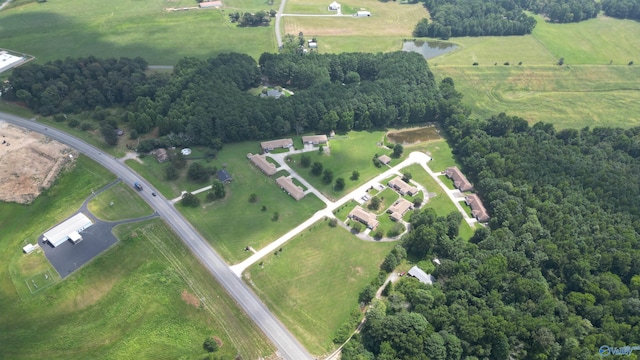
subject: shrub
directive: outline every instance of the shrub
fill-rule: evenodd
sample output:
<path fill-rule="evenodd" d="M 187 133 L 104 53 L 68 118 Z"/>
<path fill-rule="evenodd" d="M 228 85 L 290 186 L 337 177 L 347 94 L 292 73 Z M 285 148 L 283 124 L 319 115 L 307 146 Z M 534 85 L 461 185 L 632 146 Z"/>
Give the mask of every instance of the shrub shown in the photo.
<path fill-rule="evenodd" d="M 79 121 L 75 119 L 73 119 L 68 122 L 69 127 L 74 128 L 78 126 L 79 125 Z"/>
<path fill-rule="evenodd" d="M 333 218 L 329 220 L 328 225 L 331 227 L 336 227 L 337 225 L 337 219 Z"/>
<path fill-rule="evenodd" d="M 257 195 L 255 193 L 251 193 L 249 197 L 249 202 L 251 203 L 255 203 L 257 200 Z"/>
<path fill-rule="evenodd" d="M 359 172 L 360 171 L 354 170 L 351 175 L 350 179 L 354 181 L 358 180 L 360 175 Z"/>
<path fill-rule="evenodd" d="M 62 114 L 57 114 L 53 116 L 54 121 L 58 122 L 62 122 L 66 120 L 66 116 Z"/>
<path fill-rule="evenodd" d="M 80 124 L 80 129 L 84 131 L 94 130 L 94 125 L 92 123 L 88 122 L 82 122 L 84 123 Z"/>
<path fill-rule="evenodd" d="M 360 233 L 362 231 L 363 225 L 361 223 L 354 221 L 351 226 L 352 231 L 356 233 Z"/>
<path fill-rule="evenodd" d="M 478 62 L 475 62 L 471 65 L 476 66 L 480 65 L 479 64 Z"/>
<path fill-rule="evenodd" d="M 219 349 L 219 345 L 215 338 L 214 337 L 210 337 L 206 339 L 203 344 L 203 348 L 208 352 L 214 352 L 218 350 Z"/>
<path fill-rule="evenodd" d="M 184 194 L 181 201 L 182 205 L 190 207 L 196 207 L 200 205 L 200 199 L 195 195 L 189 192 Z"/>

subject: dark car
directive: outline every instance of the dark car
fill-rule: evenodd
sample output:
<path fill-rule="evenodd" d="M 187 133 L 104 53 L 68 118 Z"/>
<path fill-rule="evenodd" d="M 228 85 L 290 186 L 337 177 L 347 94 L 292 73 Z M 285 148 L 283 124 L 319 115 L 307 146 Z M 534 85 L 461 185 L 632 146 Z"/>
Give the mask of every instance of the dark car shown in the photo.
<path fill-rule="evenodd" d="M 155 196 L 153 197 L 157 196 L 155 192 L 152 192 L 152 196 Z"/>

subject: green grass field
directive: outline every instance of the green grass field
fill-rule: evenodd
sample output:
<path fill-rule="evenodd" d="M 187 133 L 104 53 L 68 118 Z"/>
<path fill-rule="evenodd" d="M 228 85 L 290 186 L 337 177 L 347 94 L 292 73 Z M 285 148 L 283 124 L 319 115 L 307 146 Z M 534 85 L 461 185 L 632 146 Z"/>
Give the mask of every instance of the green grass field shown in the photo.
<path fill-rule="evenodd" d="M 0 357 L 10 359 L 84 359 L 163 358 L 201 358 L 204 354 L 202 343 L 206 337 L 213 335 L 220 337 L 224 344 L 219 353 L 229 359 L 240 353 L 244 359 L 269 356 L 274 350 L 261 333 L 217 284 L 166 225 L 159 220 L 121 226 L 115 230 L 121 241 L 62 282 L 39 249 L 28 255 L 22 255 L 21 248 L 25 243 L 35 243 L 40 233 L 72 213 L 91 193 L 114 179 L 113 175 L 89 159 L 81 156 L 75 169 L 60 176 L 52 187 L 28 206 L 0 202 L 0 226 L 3 232 L 0 242 L 0 305 L 2 311 L 2 325 L 0 329 Z M 198 306 L 201 297 L 205 301 Z"/>
<path fill-rule="evenodd" d="M 358 307 L 358 293 L 377 275 L 379 265 L 396 242 L 386 243 L 366 242 L 358 239 L 341 227 L 330 228 L 325 221 L 321 221 L 289 242 L 278 255 L 270 255 L 264 259 L 263 267 L 258 264 L 252 265 L 245 274 L 248 282 L 253 285 L 259 295 L 292 333 L 303 343 L 312 354 L 321 355 L 331 351 L 335 346 L 331 341 L 336 331 L 348 318 L 350 312 Z"/>
<path fill-rule="evenodd" d="M 228 262 L 235 263 L 249 256 L 244 250 L 247 245 L 259 249 L 301 223 L 326 205 L 314 195 L 310 194 L 298 202 L 280 189 L 273 178 L 266 176 L 245 157 L 248 152 L 255 152 L 257 142 L 243 142 L 245 143 L 228 144 L 219 152 L 216 159 L 211 161 L 209 165 L 221 168 L 224 164 L 233 178 L 232 182 L 226 186 L 227 194 L 225 198 L 211 203 L 203 202 L 199 208 L 187 208 L 177 205 L 180 210 L 187 218 Z M 255 193 L 258 200 L 254 203 L 249 203 L 250 193 Z M 275 211 L 279 213 L 279 221 L 271 221 Z M 262 212 L 262 206 L 266 206 L 266 210 Z"/>
<path fill-rule="evenodd" d="M 29 4 L 4 10 L 0 14 L 0 35 L 3 47 L 31 54 L 41 61 L 62 59 L 68 56 L 127 57 L 141 56 L 152 64 L 172 65 L 185 56 L 208 58 L 216 54 L 235 51 L 249 54 L 256 58 L 264 51 L 274 51 L 277 47 L 272 26 L 256 28 L 239 28 L 229 22 L 227 14 L 232 11 L 251 11 L 277 9 L 279 4 L 267 5 L 266 1 L 256 0 L 224 0 L 224 11 L 212 9 L 168 12 L 164 8 L 197 6 L 197 1 L 183 0 L 174 1 L 158 0 L 135 2 L 120 0 L 98 3 L 88 0 L 63 0 Z"/>
<path fill-rule="evenodd" d="M 376 153 L 380 155 L 385 154 L 390 155 L 392 151 L 384 148 L 378 147 L 377 143 L 381 142 L 384 135 L 382 131 L 361 132 L 352 131 L 345 136 L 330 140 L 330 154 L 321 154 L 317 152 L 306 153 L 311 159 L 311 163 L 318 161 L 323 164 L 323 168 L 332 170 L 334 174 L 334 180 L 340 177 L 345 178 L 345 188 L 341 191 L 334 191 L 334 183 L 326 184 L 322 181 L 322 176 L 314 176 L 311 172 L 311 167 L 305 169 L 299 165 L 302 154 L 297 154 L 289 157 L 295 161 L 289 165 L 302 176 L 313 186 L 329 198 L 334 200 L 340 198 L 378 174 L 389 169 L 385 165 L 378 169 L 373 165 L 372 158 Z M 355 181 L 350 179 L 355 169 L 360 173 L 359 179 Z"/>
<path fill-rule="evenodd" d="M 137 195 L 130 185 L 121 182 L 112 187 L 95 196 L 88 204 L 88 209 L 96 216 L 101 219 L 109 221 L 114 221 L 142 217 L 153 213 L 152 209 L 144 201 L 141 197 Z"/>

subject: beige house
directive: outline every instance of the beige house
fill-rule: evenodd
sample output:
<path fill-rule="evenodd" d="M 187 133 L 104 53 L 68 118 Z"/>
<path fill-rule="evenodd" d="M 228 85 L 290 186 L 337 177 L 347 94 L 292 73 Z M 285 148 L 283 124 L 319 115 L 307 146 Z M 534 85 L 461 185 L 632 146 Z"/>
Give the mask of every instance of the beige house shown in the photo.
<path fill-rule="evenodd" d="M 326 135 L 313 135 L 311 136 L 304 136 L 303 135 L 302 140 L 304 144 L 312 144 L 314 145 L 325 144 L 329 141 L 328 140 Z"/>
<path fill-rule="evenodd" d="M 399 198 L 393 205 L 388 208 L 387 212 L 390 213 L 390 218 L 395 221 L 400 221 L 404 215 L 408 210 L 413 209 L 413 204 L 409 201 L 403 198 Z"/>
<path fill-rule="evenodd" d="M 415 187 L 410 185 L 403 181 L 401 176 L 397 176 L 397 177 L 388 182 L 388 185 L 402 195 L 408 195 L 413 196 L 418 193 L 418 189 Z"/>
<path fill-rule="evenodd" d="M 481 200 L 477 194 L 472 194 L 465 196 L 465 200 L 466 204 L 470 206 L 472 210 L 472 215 L 480 222 L 487 222 L 490 218 L 487 211 L 483 205 Z"/>
<path fill-rule="evenodd" d="M 290 139 L 281 139 L 269 141 L 261 142 L 261 147 L 264 152 L 268 152 L 279 148 L 289 148 L 293 146 L 293 140 L 289 138 Z"/>
<path fill-rule="evenodd" d="M 379 223 L 375 215 L 365 211 L 361 206 L 357 206 L 349 213 L 348 217 L 360 222 L 367 226 L 369 229 L 373 230 L 377 227 Z"/>
<path fill-rule="evenodd" d="M 292 179 L 285 176 L 282 176 L 276 179 L 276 183 L 291 196 L 298 201 L 305 196 L 304 190 L 293 182 Z"/>
<path fill-rule="evenodd" d="M 157 161 L 161 163 L 167 161 L 168 159 L 168 153 L 166 149 L 162 148 L 155 150 L 155 154 Z"/>
<path fill-rule="evenodd" d="M 450 167 L 445 170 L 445 175 L 453 181 L 456 188 L 457 188 L 461 191 L 469 191 L 473 189 L 473 186 L 462 173 L 457 167 Z"/>
<path fill-rule="evenodd" d="M 257 154 L 255 155 L 254 155 L 250 153 L 246 155 L 255 166 L 256 166 L 267 175 L 270 176 L 276 173 L 277 169 L 275 165 L 271 163 L 263 156 Z"/>
<path fill-rule="evenodd" d="M 378 157 L 378 159 L 382 164 L 387 165 L 391 162 L 392 159 L 388 156 L 386 155 L 382 155 Z"/>

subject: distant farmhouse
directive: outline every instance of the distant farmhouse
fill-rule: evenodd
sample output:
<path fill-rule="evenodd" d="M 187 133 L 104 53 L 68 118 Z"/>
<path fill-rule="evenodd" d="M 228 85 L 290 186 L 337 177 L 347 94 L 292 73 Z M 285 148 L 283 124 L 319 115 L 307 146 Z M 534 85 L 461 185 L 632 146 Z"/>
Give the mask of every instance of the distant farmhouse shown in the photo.
<path fill-rule="evenodd" d="M 407 275 L 408 275 L 417 279 L 423 284 L 432 285 L 435 280 L 432 275 L 425 273 L 423 270 L 416 266 L 414 266 L 408 271 Z"/>
<path fill-rule="evenodd" d="M 404 215 L 408 210 L 413 209 L 413 204 L 409 201 L 403 198 L 399 198 L 393 205 L 388 208 L 387 212 L 390 213 L 390 218 L 395 221 L 400 221 Z"/>
<path fill-rule="evenodd" d="M 466 196 L 465 197 L 465 202 L 471 207 L 472 211 L 472 215 L 480 222 L 487 222 L 490 218 L 487 211 L 483 205 L 481 200 L 477 194 L 471 194 Z"/>
<path fill-rule="evenodd" d="M 328 6 L 328 10 L 331 11 L 336 11 L 340 10 L 341 7 L 340 4 L 334 1 Z"/>
<path fill-rule="evenodd" d="M 361 206 L 357 206 L 349 213 L 348 217 L 360 222 L 367 226 L 369 229 L 373 230 L 377 227 L 379 223 L 375 215 L 365 211 Z"/>
<path fill-rule="evenodd" d="M 43 234 L 43 240 L 48 242 L 52 247 L 56 247 L 68 240 L 70 240 L 75 244 L 82 240 L 80 232 L 93 225 L 92 221 L 87 216 L 82 213 L 78 213 Z"/>
<path fill-rule="evenodd" d="M 305 196 L 304 190 L 293 182 L 292 179 L 285 176 L 280 176 L 275 182 L 285 191 L 296 200 L 298 201 Z"/>
<path fill-rule="evenodd" d="M 304 136 L 303 135 L 302 140 L 304 144 L 312 144 L 314 145 L 325 144 L 329 141 L 328 140 L 326 135 L 313 135 L 311 136 Z"/>
<path fill-rule="evenodd" d="M 400 176 L 397 176 L 397 177 L 388 182 L 389 188 L 390 187 L 395 190 L 402 195 L 408 195 L 413 196 L 418 193 L 418 189 L 404 182 Z"/>
<path fill-rule="evenodd" d="M 462 173 L 457 167 L 450 167 L 445 170 L 445 175 L 453 181 L 456 188 L 457 188 L 461 191 L 469 191 L 473 189 L 473 186 Z"/>
<path fill-rule="evenodd" d="M 270 176 L 276 173 L 277 169 L 275 165 L 267 161 L 265 157 L 258 154 L 254 155 L 250 153 L 247 156 L 251 162 L 267 175 Z"/>
<path fill-rule="evenodd" d="M 289 138 L 287 139 L 281 139 L 269 141 L 261 142 L 261 147 L 264 152 L 268 152 L 274 150 L 274 149 L 285 148 L 291 148 L 293 145 L 293 140 Z"/>

